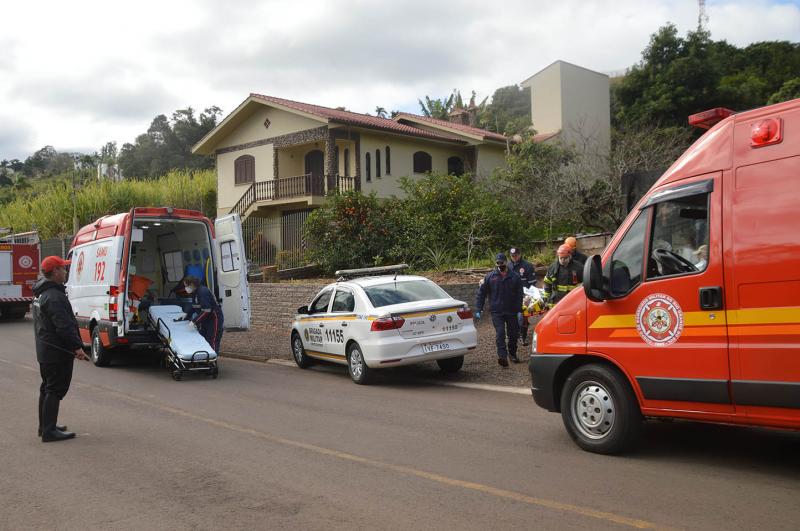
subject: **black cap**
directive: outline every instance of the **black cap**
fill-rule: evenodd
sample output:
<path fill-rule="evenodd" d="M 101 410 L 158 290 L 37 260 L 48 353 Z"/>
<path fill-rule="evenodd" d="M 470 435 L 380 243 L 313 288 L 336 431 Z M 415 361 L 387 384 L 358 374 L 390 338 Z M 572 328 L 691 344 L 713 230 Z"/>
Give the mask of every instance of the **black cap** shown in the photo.
<path fill-rule="evenodd" d="M 510 250 L 510 254 L 512 255 L 521 254 L 519 248 L 515 247 L 512 247 Z"/>
<path fill-rule="evenodd" d="M 501 252 L 497 254 L 495 260 L 497 262 L 501 261 L 503 262 L 507 262 L 507 259 L 505 254 Z"/>

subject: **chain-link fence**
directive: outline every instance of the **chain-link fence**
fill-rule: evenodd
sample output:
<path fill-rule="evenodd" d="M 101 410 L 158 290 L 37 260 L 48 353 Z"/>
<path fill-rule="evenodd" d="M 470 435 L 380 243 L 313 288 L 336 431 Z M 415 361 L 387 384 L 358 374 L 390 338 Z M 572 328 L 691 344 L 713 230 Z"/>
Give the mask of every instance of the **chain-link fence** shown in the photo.
<path fill-rule="evenodd" d="M 43 240 L 40 243 L 41 248 L 40 252 L 42 258 L 49 256 L 59 256 L 65 259 L 70 249 L 73 237 L 71 235 L 63 238 L 58 238 Z"/>

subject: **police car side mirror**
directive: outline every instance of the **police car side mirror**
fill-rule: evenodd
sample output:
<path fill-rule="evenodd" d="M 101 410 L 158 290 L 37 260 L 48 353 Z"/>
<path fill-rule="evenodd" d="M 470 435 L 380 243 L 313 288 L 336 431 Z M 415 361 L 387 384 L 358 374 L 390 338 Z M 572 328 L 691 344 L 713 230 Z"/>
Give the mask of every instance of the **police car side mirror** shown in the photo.
<path fill-rule="evenodd" d="M 305 305 L 298 308 L 297 311 L 298 314 L 309 314 L 309 307 L 306 305 Z"/>
<path fill-rule="evenodd" d="M 602 302 L 610 297 L 606 288 L 607 283 L 603 277 L 601 257 L 598 255 L 594 255 L 588 259 L 584 265 L 583 278 L 583 288 L 588 299 L 595 302 Z"/>

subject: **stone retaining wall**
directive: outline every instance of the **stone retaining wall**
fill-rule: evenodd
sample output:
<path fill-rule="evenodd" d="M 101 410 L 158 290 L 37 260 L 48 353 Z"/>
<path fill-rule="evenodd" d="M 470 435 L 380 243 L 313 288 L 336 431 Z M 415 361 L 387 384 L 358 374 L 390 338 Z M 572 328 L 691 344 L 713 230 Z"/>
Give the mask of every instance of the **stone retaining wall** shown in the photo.
<path fill-rule="evenodd" d="M 298 307 L 309 304 L 315 295 L 326 283 L 254 283 L 250 284 L 251 294 L 251 328 L 247 331 L 228 331 L 223 336 L 221 349 L 224 356 L 263 361 L 276 358 L 291 359 L 290 337 L 291 323 Z M 466 302 L 473 307 L 477 288 L 477 282 L 441 285 L 453 298 Z"/>
<path fill-rule="evenodd" d="M 251 325 L 253 329 L 273 329 L 288 330 L 299 306 L 310 304 L 315 294 L 326 284 L 318 283 L 251 283 L 250 287 L 251 291 L 251 306 L 252 310 Z M 443 285 L 442 287 L 454 298 L 465 302 L 473 306 L 477 287 L 476 283 L 461 284 Z"/>

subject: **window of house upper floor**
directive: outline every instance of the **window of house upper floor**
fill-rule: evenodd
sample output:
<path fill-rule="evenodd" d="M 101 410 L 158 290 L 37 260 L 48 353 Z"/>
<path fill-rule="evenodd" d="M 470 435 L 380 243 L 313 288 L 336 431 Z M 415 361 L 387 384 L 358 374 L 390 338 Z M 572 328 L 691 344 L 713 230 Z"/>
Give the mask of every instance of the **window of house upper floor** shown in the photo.
<path fill-rule="evenodd" d="M 247 184 L 255 182 L 255 158 L 251 155 L 243 155 L 234 160 L 234 171 L 235 185 Z"/>

